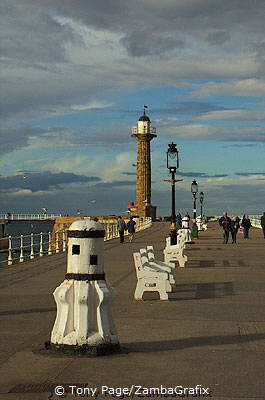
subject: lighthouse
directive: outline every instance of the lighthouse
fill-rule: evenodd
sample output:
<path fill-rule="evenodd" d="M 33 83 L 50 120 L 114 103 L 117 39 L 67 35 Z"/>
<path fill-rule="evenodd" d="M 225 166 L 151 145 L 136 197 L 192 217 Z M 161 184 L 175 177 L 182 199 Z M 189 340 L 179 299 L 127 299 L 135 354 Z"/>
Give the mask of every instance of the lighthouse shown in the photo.
<path fill-rule="evenodd" d="M 132 128 L 132 135 L 137 141 L 137 168 L 136 191 L 136 205 L 131 207 L 130 208 L 130 215 L 137 215 L 140 217 L 151 217 L 154 221 L 156 217 L 156 207 L 151 205 L 151 163 L 150 144 L 151 140 L 157 136 L 155 127 L 151 126 L 150 120 L 145 111 L 146 106 L 145 105 L 143 115 L 139 119 L 136 126 Z"/>

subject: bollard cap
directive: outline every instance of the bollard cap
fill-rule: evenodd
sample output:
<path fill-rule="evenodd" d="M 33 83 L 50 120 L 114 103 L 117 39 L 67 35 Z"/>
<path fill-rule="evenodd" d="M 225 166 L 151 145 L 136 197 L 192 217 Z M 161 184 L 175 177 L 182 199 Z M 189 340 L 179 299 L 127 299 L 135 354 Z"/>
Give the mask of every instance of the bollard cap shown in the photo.
<path fill-rule="evenodd" d="M 93 220 L 87 220 L 81 219 L 83 220 L 78 220 L 73 222 L 70 226 L 68 232 L 68 237 L 104 237 L 105 232 L 103 227 L 100 223 Z"/>
<path fill-rule="evenodd" d="M 99 230 L 104 230 L 103 226 L 100 223 L 93 220 L 81 219 L 83 220 L 79 220 L 75 221 L 70 225 L 69 230 L 92 231 Z"/>

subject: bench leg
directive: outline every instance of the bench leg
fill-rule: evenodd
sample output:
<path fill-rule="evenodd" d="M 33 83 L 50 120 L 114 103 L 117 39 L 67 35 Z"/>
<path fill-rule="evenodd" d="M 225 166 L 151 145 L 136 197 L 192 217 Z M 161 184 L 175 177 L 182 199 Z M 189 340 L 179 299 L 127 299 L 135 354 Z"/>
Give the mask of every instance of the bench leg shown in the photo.
<path fill-rule="evenodd" d="M 135 300 L 139 301 L 143 300 L 142 295 L 143 297 L 144 290 L 143 286 L 138 280 L 137 283 L 134 296 Z"/>
<path fill-rule="evenodd" d="M 168 295 L 166 291 L 167 290 L 161 289 L 159 290 L 160 300 L 168 300 Z"/>

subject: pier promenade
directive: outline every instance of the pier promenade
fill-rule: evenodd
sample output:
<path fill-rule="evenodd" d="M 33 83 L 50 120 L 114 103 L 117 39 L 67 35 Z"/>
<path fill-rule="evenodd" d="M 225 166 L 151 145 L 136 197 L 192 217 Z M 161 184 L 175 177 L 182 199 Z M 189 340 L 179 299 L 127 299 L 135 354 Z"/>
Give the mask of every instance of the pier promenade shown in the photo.
<path fill-rule="evenodd" d="M 52 294 L 53 290 L 63 281 L 66 270 L 66 253 L 61 253 L 18 265 L 1 267 L 0 275 L 0 400 L 25 400 L 60 399 L 51 390 L 56 386 L 65 387 L 65 399 L 97 398 L 101 399 L 120 398 L 109 395 L 82 396 L 68 394 L 69 386 L 97 388 L 100 393 L 102 386 L 130 388 L 134 385 L 141 385 L 145 388 L 163 387 L 168 388 L 182 387 L 195 388 L 199 384 L 211 393 L 211 397 L 203 397 L 203 392 L 198 398 L 211 398 L 217 400 L 242 400 L 265 399 L 264 373 L 265 369 L 265 259 L 264 255 L 265 241 L 260 229 L 251 228 L 249 240 L 244 240 L 242 234 L 238 232 L 238 243 L 223 245 L 222 232 L 216 222 L 209 223 L 207 232 L 200 232 L 199 239 L 185 250 L 188 260 L 185 269 L 176 268 L 174 272 L 176 283 L 168 301 L 159 301 L 157 293 L 146 293 L 144 302 L 135 302 L 134 297 L 136 282 L 133 252 L 153 244 L 156 257 L 162 261 L 162 253 L 169 228 L 169 223 L 156 222 L 150 229 L 136 233 L 133 243 L 120 244 L 117 238 L 105 243 L 105 269 L 107 282 L 116 288 L 117 293 L 112 305 L 117 330 L 123 351 L 119 354 L 93 358 L 56 355 L 48 355 L 43 345 L 50 337 L 56 314 L 56 307 Z M 123 398 L 164 398 L 163 395 L 135 395 Z M 190 395 L 174 398 L 196 398 Z"/>

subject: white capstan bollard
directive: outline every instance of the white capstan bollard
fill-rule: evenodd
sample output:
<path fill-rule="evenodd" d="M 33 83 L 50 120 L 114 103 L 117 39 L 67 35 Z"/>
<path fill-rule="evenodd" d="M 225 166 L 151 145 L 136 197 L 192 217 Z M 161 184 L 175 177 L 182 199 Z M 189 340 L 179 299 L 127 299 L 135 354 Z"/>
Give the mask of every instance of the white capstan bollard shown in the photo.
<path fill-rule="evenodd" d="M 198 231 L 203 231 L 203 229 L 202 224 L 203 226 L 202 216 L 198 216 L 196 219 L 197 227 L 198 225 Z"/>
<path fill-rule="evenodd" d="M 189 228 L 189 218 L 188 216 L 184 216 L 183 218 L 182 216 L 182 228 L 187 229 Z"/>
<path fill-rule="evenodd" d="M 45 347 L 55 350 L 59 350 L 67 352 L 77 352 L 96 355 L 112 353 L 120 349 L 119 343 L 111 310 L 111 292 L 105 280 L 104 267 L 104 238 L 105 232 L 101 224 L 92 220 L 79 220 L 72 223 L 68 231 L 68 248 L 67 271 L 64 282 L 60 286 L 56 288 L 53 294 L 57 305 L 57 315 L 51 335 L 51 340 L 50 345 Z"/>
<path fill-rule="evenodd" d="M 184 216 L 182 219 L 182 229 L 185 229 L 186 231 L 185 243 L 195 243 L 192 240 L 191 235 L 191 231 L 189 225 L 189 218 L 188 216 Z"/>

